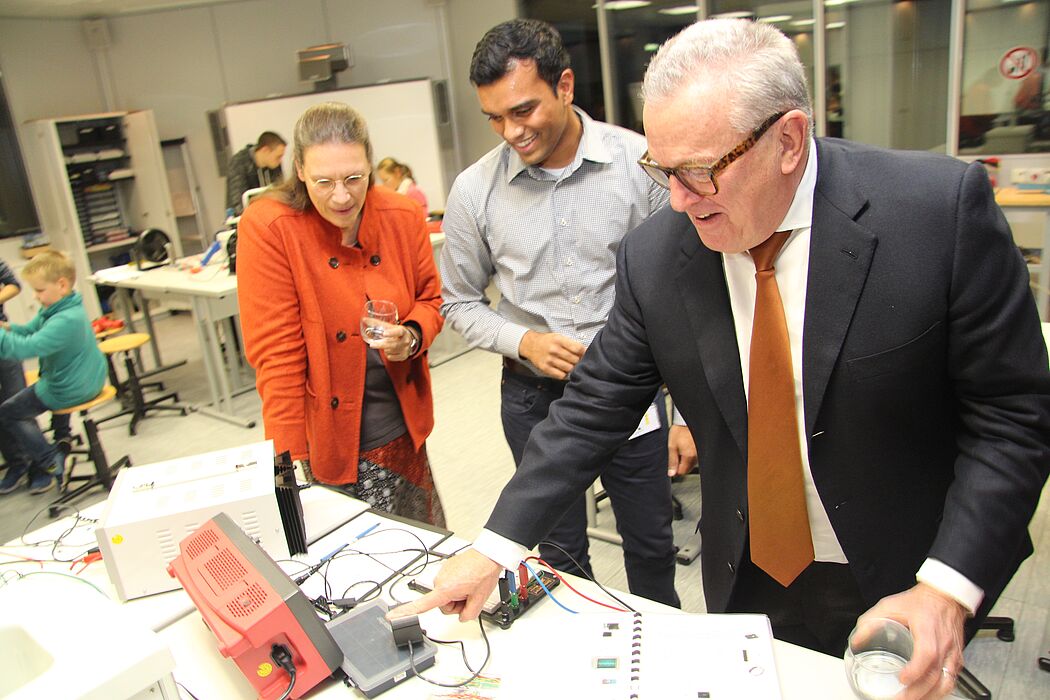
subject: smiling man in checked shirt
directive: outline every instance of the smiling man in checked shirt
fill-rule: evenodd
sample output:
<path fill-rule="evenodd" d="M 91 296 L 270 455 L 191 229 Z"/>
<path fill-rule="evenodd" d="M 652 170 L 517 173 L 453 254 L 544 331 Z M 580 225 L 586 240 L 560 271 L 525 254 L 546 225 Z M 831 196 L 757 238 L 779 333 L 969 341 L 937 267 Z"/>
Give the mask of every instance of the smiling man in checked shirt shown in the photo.
<path fill-rule="evenodd" d="M 470 72 L 483 111 L 503 142 L 459 175 L 448 198 L 443 224 L 446 238 L 440 261 L 446 321 L 472 345 L 504 356 L 501 410 L 504 434 L 518 464 L 532 428 L 546 417 L 550 404 L 560 397 L 576 363 L 606 321 L 614 299 L 615 254 L 623 236 L 669 200 L 667 191 L 655 185 L 635 163 L 647 148 L 642 135 L 594 120 L 573 105 L 574 75 L 556 29 L 537 20 L 512 20 L 492 28 L 476 46 Z M 602 474 L 602 485 L 609 496 L 622 540 L 630 592 L 678 607 L 674 586 L 675 566 L 669 473 L 684 472 L 695 462 L 695 447 L 685 426 L 667 426 L 660 393 L 633 436 L 608 456 L 611 467 Z M 552 528 L 539 553 L 556 569 L 590 576 L 585 505 L 581 496 Z M 494 310 L 484 291 L 493 277 L 502 297 Z M 479 539 L 499 540 L 493 533 L 483 532 Z"/>

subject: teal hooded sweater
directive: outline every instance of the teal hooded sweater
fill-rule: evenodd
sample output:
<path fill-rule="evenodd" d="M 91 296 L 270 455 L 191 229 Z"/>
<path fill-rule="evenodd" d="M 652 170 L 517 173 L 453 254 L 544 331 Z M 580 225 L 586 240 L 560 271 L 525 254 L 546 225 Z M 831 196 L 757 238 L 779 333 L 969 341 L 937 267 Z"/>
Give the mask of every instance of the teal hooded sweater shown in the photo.
<path fill-rule="evenodd" d="M 83 403 L 97 396 L 107 381 L 106 361 L 98 347 L 79 292 L 74 291 L 50 306 L 42 309 L 27 325 L 11 324 L 10 330 L 0 330 L 0 357 L 21 360 L 39 357 L 40 378 L 35 386 L 39 399 L 52 410 L 65 408 Z"/>

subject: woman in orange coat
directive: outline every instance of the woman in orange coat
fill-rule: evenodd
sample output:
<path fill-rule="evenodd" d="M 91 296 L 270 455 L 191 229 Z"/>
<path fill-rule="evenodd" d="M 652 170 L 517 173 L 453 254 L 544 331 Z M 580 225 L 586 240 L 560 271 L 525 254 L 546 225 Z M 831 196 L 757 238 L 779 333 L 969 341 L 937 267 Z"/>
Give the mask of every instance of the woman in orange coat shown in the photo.
<path fill-rule="evenodd" d="M 426 351 L 442 327 L 440 285 L 421 209 L 404 198 L 373 185 L 372 148 L 362 116 L 344 103 L 325 103 L 310 108 L 299 118 L 294 135 L 295 175 L 250 205 L 239 222 L 238 267 L 240 308 L 247 359 L 256 368 L 266 436 L 274 440 L 276 452 L 290 451 L 292 458 L 306 460 L 316 481 L 341 486 L 378 509 L 443 526 L 444 518 L 423 444 L 433 427 L 433 407 Z M 366 344 L 361 335 L 360 324 L 366 300 L 390 300 L 397 305 L 398 321 L 384 328 L 383 337 Z"/>

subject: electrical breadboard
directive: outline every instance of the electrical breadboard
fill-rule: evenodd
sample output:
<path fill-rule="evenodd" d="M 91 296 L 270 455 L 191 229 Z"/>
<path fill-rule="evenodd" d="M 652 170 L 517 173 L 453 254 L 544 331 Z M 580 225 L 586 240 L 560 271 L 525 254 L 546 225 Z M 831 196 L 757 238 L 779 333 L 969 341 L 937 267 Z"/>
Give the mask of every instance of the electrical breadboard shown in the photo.
<path fill-rule="evenodd" d="M 505 579 L 500 579 L 500 586 L 489 596 L 480 614 L 481 618 L 504 629 L 508 628 L 529 609 L 546 596 L 546 592 L 535 578 L 530 577 L 527 585 L 513 595 L 509 595 L 504 584 Z M 557 577 L 546 571 L 539 571 L 538 576 L 548 591 L 555 588 L 561 583 Z M 409 588 L 421 593 L 429 593 L 432 589 L 432 583 L 415 578 L 408 583 Z"/>

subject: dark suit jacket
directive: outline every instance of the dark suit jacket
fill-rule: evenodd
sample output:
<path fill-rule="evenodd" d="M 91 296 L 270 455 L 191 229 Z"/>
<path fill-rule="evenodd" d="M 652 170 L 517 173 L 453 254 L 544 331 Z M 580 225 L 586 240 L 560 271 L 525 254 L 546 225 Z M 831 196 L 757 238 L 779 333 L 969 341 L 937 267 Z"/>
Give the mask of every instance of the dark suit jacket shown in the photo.
<path fill-rule="evenodd" d="M 814 481 L 863 595 L 869 603 L 914 585 L 914 574 L 928 555 L 954 568 L 985 590 L 988 609 L 1032 547 L 1027 530 L 1050 464 L 1050 373 L 1028 274 L 980 165 L 923 153 L 894 152 L 823 138 L 818 143 L 818 177 L 815 194 L 803 345 L 804 401 L 809 454 Z M 694 435 L 700 459 L 702 556 L 705 594 L 709 612 L 724 612 L 747 541 L 746 459 L 747 411 L 735 334 L 721 255 L 704 248 L 688 218 L 666 207 L 626 236 L 618 252 L 617 298 L 609 320 L 573 373 L 565 395 L 533 433 L 522 464 L 500 498 L 486 527 L 529 547 L 542 538 L 561 510 L 593 480 L 609 452 L 633 430 L 657 386 L 664 381 Z"/>

